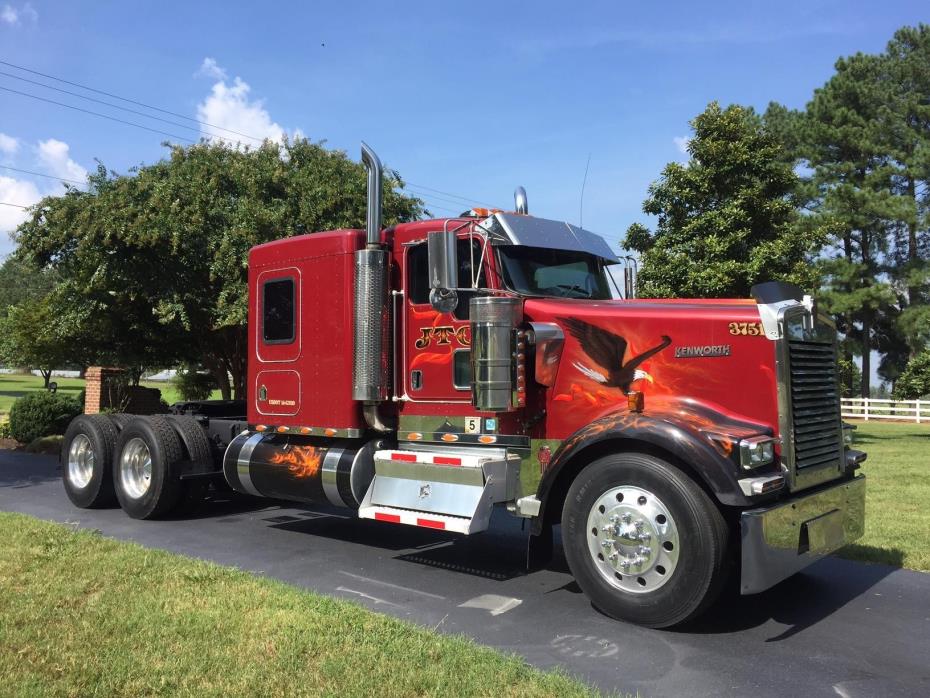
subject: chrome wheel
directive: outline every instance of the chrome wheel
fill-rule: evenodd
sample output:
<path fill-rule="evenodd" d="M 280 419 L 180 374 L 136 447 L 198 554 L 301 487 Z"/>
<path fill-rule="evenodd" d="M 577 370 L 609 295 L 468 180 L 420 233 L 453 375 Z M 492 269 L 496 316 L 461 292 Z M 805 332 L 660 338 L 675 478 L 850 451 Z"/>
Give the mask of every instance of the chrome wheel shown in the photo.
<path fill-rule="evenodd" d="M 95 463 L 95 457 L 90 440 L 85 434 L 77 434 L 72 441 L 68 453 L 68 478 L 73 486 L 79 489 L 86 488 L 92 479 Z"/>
<path fill-rule="evenodd" d="M 119 469 L 120 480 L 124 493 L 134 499 L 138 499 L 145 495 L 151 485 L 152 467 L 152 460 L 149 448 L 143 439 L 137 437 L 129 440 L 124 447 L 120 456 Z"/>
<path fill-rule="evenodd" d="M 613 488 L 602 494 L 591 507 L 587 520 L 588 548 L 598 573 L 614 587 L 629 593 L 648 593 L 664 585 L 673 575 L 679 559 L 679 538 L 676 524 L 667 507 L 655 494 L 637 487 L 623 486 Z"/>

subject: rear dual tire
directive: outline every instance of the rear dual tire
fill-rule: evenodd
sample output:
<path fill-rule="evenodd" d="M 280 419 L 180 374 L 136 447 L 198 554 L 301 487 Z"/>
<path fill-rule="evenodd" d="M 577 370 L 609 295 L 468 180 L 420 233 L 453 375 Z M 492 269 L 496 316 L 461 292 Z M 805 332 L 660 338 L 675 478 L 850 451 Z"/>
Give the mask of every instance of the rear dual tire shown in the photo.
<path fill-rule="evenodd" d="M 81 508 L 97 508 L 112 505 L 115 500 L 112 473 L 112 463 L 117 434 L 117 428 L 107 415 L 79 415 L 69 425 L 63 438 L 61 456 L 63 484 L 67 495 L 73 504 Z"/>
<path fill-rule="evenodd" d="M 185 456 L 182 444 L 169 419 L 159 416 L 133 418 L 121 431 L 116 445 L 113 472 L 113 483 L 119 504 L 130 517 L 138 519 L 152 519 L 166 515 L 175 508 L 182 498 L 183 489 L 176 464 Z"/>
<path fill-rule="evenodd" d="M 564 553 L 576 581 L 595 606 L 609 616 L 648 627 L 663 628 L 684 623 L 700 615 L 718 597 L 727 576 L 728 529 L 722 515 L 706 493 L 682 471 L 657 457 L 635 453 L 621 453 L 599 458 L 581 471 L 570 487 L 563 510 L 562 530 Z"/>

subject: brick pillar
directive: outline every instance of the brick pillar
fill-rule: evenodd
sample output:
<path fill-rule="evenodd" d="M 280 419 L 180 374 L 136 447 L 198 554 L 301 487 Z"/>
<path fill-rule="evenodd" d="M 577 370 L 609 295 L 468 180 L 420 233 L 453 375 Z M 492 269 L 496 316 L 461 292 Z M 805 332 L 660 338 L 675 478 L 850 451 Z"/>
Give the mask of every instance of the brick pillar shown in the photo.
<path fill-rule="evenodd" d="M 113 397 L 114 390 L 112 390 L 111 382 L 122 375 L 123 370 L 118 368 L 93 366 L 86 369 L 85 378 L 85 403 L 84 410 L 85 414 L 95 414 L 114 406 L 110 404 Z"/>

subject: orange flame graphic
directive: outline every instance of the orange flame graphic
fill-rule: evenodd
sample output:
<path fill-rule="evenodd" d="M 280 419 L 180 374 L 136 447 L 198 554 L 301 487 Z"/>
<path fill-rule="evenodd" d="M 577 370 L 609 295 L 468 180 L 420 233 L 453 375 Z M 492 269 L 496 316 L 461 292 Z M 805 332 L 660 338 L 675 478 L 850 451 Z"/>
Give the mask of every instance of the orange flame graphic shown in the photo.
<path fill-rule="evenodd" d="M 309 446 L 305 447 L 295 446 L 283 452 L 276 453 L 271 457 L 270 462 L 276 464 L 288 464 L 288 470 L 298 478 L 307 478 L 315 476 L 320 468 L 324 453 L 322 449 Z"/>

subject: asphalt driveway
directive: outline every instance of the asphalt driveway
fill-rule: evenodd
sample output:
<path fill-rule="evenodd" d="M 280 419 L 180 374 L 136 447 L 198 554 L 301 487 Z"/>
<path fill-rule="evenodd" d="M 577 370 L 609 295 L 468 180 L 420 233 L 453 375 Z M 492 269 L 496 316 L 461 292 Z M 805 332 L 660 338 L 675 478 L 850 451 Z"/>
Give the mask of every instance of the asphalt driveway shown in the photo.
<path fill-rule="evenodd" d="M 613 621 L 594 610 L 573 581 L 560 555 L 547 570 L 526 574 L 522 566 L 526 534 L 519 520 L 496 514 L 491 531 L 471 537 L 355 519 L 348 510 L 237 498 L 217 498 L 190 515 L 166 521 L 134 521 L 117 509 L 91 511 L 74 508 L 64 494 L 56 459 L 0 450 L 0 509 L 100 530 L 105 535 L 237 567 L 337 597 L 354 600 L 370 608 L 445 632 L 469 635 L 480 643 L 518 654 L 541 669 L 558 666 L 606 690 L 638 692 L 645 696 L 713 695 L 822 696 L 930 695 L 930 575 L 830 558 L 759 596 L 729 598 L 697 625 L 678 631 L 647 630 Z"/>

